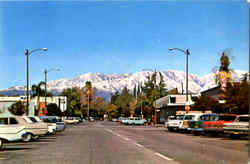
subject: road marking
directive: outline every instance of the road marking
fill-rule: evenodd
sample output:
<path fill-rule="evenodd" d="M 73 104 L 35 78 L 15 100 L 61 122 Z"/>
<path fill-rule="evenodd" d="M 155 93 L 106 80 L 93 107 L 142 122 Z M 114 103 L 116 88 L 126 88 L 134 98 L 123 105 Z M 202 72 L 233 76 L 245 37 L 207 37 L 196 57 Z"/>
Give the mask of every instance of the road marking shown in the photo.
<path fill-rule="evenodd" d="M 120 137 L 123 139 L 127 141 L 131 140 L 130 139 L 125 137 Z"/>
<path fill-rule="evenodd" d="M 139 147 L 143 147 L 143 146 L 137 143 L 135 145 Z"/>
<path fill-rule="evenodd" d="M 154 153 L 154 154 L 163 158 L 170 161 L 174 159 L 172 159 L 167 157 L 159 153 Z"/>
<path fill-rule="evenodd" d="M 131 140 L 130 139 L 122 136 L 120 134 L 116 133 L 109 129 L 107 129 L 105 130 L 123 139 L 127 141 Z"/>

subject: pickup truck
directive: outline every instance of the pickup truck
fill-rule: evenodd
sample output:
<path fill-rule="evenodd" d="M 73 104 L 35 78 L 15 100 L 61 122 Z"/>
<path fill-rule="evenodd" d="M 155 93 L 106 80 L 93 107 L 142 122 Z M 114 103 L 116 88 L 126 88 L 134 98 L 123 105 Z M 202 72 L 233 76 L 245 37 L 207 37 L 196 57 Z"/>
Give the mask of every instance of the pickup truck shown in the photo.
<path fill-rule="evenodd" d="M 179 128 L 183 121 L 184 115 L 185 114 L 180 114 L 182 115 L 169 116 L 166 122 L 165 123 L 165 128 L 169 129 L 167 130 L 170 131 L 175 131 L 179 130 Z"/>
<path fill-rule="evenodd" d="M 226 123 L 232 123 L 235 119 L 238 116 L 235 114 L 219 114 L 215 120 L 211 121 L 204 121 L 203 124 L 204 131 L 206 134 L 217 135 L 223 133 L 223 125 Z"/>
<path fill-rule="evenodd" d="M 237 116 L 235 120 L 231 123 L 226 123 L 224 124 L 223 129 L 224 133 L 229 134 L 231 138 L 235 138 L 241 136 L 247 136 L 249 132 L 249 115 L 240 115 L 238 116 Z"/>

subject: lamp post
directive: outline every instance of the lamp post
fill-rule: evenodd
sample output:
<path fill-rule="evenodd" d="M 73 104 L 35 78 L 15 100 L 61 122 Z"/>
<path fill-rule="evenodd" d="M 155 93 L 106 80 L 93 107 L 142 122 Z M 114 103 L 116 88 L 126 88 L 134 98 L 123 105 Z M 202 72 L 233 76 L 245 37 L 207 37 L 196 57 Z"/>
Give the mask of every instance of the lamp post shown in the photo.
<path fill-rule="evenodd" d="M 47 48 L 38 48 L 30 51 L 27 49 L 25 50 L 26 60 L 27 66 L 26 64 L 27 78 L 27 87 L 26 94 L 27 98 L 26 109 L 28 111 L 26 111 L 28 114 L 29 104 L 29 56 L 33 53 L 37 51 L 47 51 Z"/>
<path fill-rule="evenodd" d="M 45 110 L 47 106 L 47 73 L 53 71 L 60 71 L 60 69 L 56 69 L 52 68 L 48 70 L 46 68 L 44 72 L 45 76 Z"/>
<path fill-rule="evenodd" d="M 169 48 L 170 51 L 177 50 L 183 52 L 185 55 L 186 53 L 186 105 L 188 105 L 188 55 L 190 55 L 190 53 L 188 49 L 184 50 L 177 48 Z"/>

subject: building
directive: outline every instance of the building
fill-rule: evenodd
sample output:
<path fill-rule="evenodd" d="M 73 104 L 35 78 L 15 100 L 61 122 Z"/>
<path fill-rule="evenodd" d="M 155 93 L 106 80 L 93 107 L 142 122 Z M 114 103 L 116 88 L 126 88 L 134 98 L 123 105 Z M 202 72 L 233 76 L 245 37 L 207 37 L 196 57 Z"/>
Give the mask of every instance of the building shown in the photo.
<path fill-rule="evenodd" d="M 0 112 L 3 113 L 8 113 L 8 108 L 13 104 L 19 101 L 26 103 L 26 96 L 13 96 L 11 97 L 7 96 L 3 96 L 5 97 L 0 97 Z M 46 101 L 47 103 L 47 105 L 51 103 L 55 103 L 59 107 L 62 112 L 66 111 L 67 107 L 67 97 L 65 96 L 54 96 L 52 97 L 47 97 Z M 39 105 L 41 110 L 43 108 L 45 107 L 45 97 L 40 97 L 38 102 L 38 97 L 33 97 L 35 98 L 30 99 L 29 106 L 29 110 L 28 115 L 35 115 L 35 110 L 39 109 L 38 108 Z M 41 113 L 41 111 L 39 115 L 43 115 L 46 113 Z"/>
<path fill-rule="evenodd" d="M 186 95 L 180 94 L 171 94 L 156 100 L 156 107 L 158 112 L 157 114 L 157 118 L 158 122 L 162 123 L 166 120 L 168 116 L 173 115 L 175 115 L 177 111 L 185 111 L 185 109 L 186 105 L 190 105 L 194 104 L 194 99 L 200 95 L 196 94 L 188 95 L 188 103 L 186 103 Z"/>

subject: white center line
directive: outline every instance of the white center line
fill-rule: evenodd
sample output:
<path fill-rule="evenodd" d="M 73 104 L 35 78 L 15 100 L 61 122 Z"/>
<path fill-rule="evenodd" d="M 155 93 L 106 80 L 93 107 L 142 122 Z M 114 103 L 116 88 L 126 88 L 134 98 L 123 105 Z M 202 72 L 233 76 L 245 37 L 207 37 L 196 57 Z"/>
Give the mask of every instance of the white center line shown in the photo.
<path fill-rule="evenodd" d="M 170 161 L 174 159 L 172 159 L 167 157 L 159 153 L 155 153 L 155 155 L 160 156 L 160 157 Z"/>
<path fill-rule="evenodd" d="M 143 147 L 143 146 L 137 143 L 135 145 L 139 147 Z"/>

